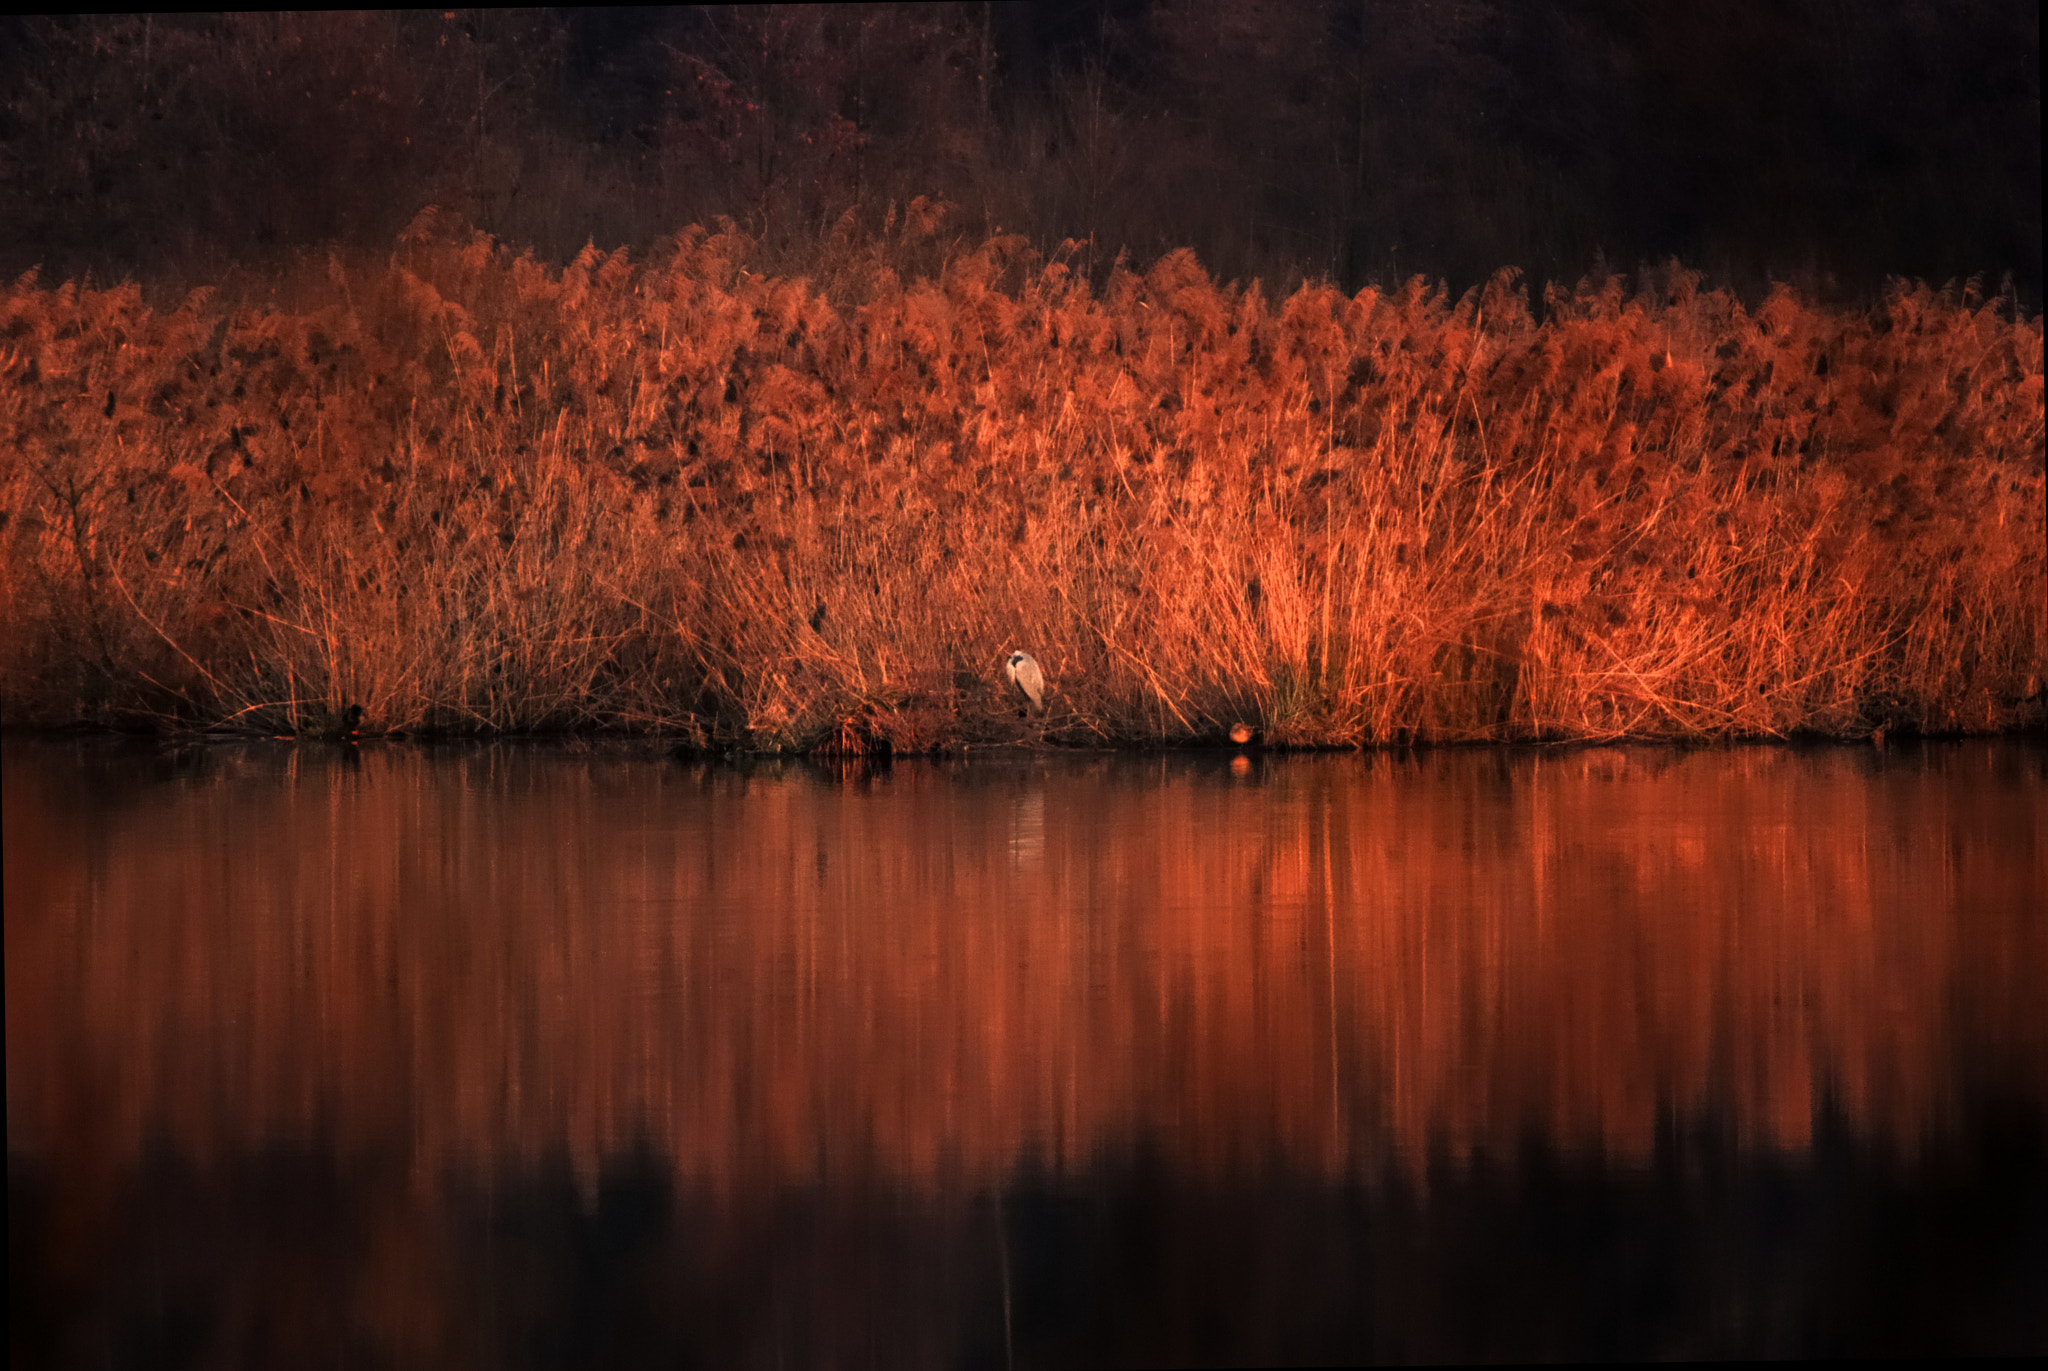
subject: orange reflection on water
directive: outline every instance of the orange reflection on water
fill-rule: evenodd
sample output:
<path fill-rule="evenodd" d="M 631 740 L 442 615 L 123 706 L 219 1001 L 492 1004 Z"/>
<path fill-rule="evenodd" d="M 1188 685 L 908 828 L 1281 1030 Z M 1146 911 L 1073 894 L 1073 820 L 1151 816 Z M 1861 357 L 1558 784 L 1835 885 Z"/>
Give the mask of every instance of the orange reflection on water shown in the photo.
<path fill-rule="evenodd" d="M 1994 1058 L 2040 1079 L 2048 1035 L 2027 996 L 2048 964 L 2040 750 L 1960 743 L 1912 752 L 1590 750 L 1352 758 L 907 764 L 864 782 L 837 782 L 800 769 L 701 769 L 599 751 L 219 750 L 172 774 L 11 742 L 4 776 L 9 1146 L 22 1152 L 103 1147 L 120 1158 L 163 1136 L 197 1156 L 289 1138 L 409 1155 L 416 1173 L 565 1148 L 581 1167 L 641 1139 L 711 1186 L 877 1175 L 917 1185 L 987 1184 L 1028 1158 L 1066 1168 L 1143 1141 L 1204 1172 L 1285 1163 L 1327 1176 L 1512 1149 L 1527 1135 L 1645 1160 L 1662 1121 L 1715 1114 L 1756 1147 L 1803 1148 L 1824 1106 L 1907 1147 L 1942 1124 L 1951 1074 Z"/>

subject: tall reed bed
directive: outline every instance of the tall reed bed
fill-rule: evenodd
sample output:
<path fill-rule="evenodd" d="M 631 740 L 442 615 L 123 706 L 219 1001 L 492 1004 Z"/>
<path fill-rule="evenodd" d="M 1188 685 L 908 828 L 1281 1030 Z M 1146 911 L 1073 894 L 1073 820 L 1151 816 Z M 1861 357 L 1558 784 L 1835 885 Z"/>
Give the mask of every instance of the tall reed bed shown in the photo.
<path fill-rule="evenodd" d="M 1545 291 L 1539 317 L 1512 272 L 1455 302 L 1419 279 L 1394 292 L 1217 286 L 1184 251 L 1100 288 L 1009 238 L 962 245 L 923 201 L 881 241 L 838 238 L 809 279 L 757 275 L 744 237 L 692 228 L 649 263 L 589 250 L 561 272 L 424 215 L 385 263 L 330 262 L 279 284 L 269 305 L 148 307 L 138 289 L 15 282 L 0 304 L 0 687 L 9 719 L 222 722 L 271 731 L 312 729 L 359 701 L 375 727 L 462 730 L 617 728 L 670 732 L 706 745 L 911 749 L 1021 736 L 1118 740 L 1212 737 L 1241 719 L 1278 742 L 1705 736 L 2006 728 L 2048 716 L 2041 321 L 1964 293 L 1898 285 L 1876 310 L 1828 310 L 1781 290 L 1752 311 L 1681 268 Z M 1001 657 L 1018 644 L 1040 657 L 1053 684 L 1048 719 L 1020 725 L 1002 688 Z"/>

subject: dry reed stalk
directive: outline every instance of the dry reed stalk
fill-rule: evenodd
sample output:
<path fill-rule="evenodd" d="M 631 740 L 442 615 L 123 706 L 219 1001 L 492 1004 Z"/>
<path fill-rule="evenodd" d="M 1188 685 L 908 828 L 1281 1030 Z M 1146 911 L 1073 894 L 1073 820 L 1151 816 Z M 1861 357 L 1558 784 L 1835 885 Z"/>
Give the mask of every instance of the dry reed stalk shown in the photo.
<path fill-rule="evenodd" d="M 1972 293 L 1897 287 L 1878 311 L 1826 311 L 1780 291 L 1752 312 L 1680 269 L 1547 291 L 1540 321 L 1510 273 L 1455 303 L 1421 283 L 1351 298 L 1314 284 L 1281 301 L 1211 283 L 1186 252 L 1095 290 L 1011 240 L 945 248 L 941 212 L 923 205 L 891 241 L 841 240 L 812 281 L 751 275 L 746 240 L 692 229 L 647 265 L 590 250 L 560 273 L 426 216 L 386 264 L 328 263 L 279 287 L 280 305 L 147 307 L 137 290 L 15 283 L 0 306 L 1 688 L 10 719 L 174 719 L 305 730 L 357 700 L 380 727 L 476 730 L 631 728 L 772 750 L 848 745 L 850 719 L 894 749 L 1017 737 L 996 666 L 1008 645 L 1028 644 L 1058 686 L 1051 737 L 1193 739 L 1252 718 L 1273 742 L 1713 736 L 2018 727 L 2048 716 L 2040 319 L 2014 319 Z"/>

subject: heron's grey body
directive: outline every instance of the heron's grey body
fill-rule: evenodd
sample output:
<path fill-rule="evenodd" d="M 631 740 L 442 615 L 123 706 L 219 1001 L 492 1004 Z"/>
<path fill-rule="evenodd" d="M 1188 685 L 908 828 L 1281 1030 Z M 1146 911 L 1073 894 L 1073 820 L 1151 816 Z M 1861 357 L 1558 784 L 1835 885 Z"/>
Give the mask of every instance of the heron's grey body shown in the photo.
<path fill-rule="evenodd" d="M 1010 678 L 1025 697 L 1033 709 L 1043 711 L 1044 677 L 1039 664 L 1027 653 L 1020 650 L 1013 652 L 1006 663 Z"/>

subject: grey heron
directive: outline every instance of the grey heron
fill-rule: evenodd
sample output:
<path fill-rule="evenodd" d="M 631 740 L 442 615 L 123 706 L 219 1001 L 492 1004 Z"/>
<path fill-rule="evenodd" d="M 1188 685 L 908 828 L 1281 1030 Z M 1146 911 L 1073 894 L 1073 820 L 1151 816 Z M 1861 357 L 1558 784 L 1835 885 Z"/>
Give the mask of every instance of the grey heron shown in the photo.
<path fill-rule="evenodd" d="M 1043 712 L 1044 675 L 1037 661 L 1029 654 L 1021 650 L 1015 650 L 1007 660 L 1007 668 L 1010 679 L 1026 698 L 1031 708 Z"/>

